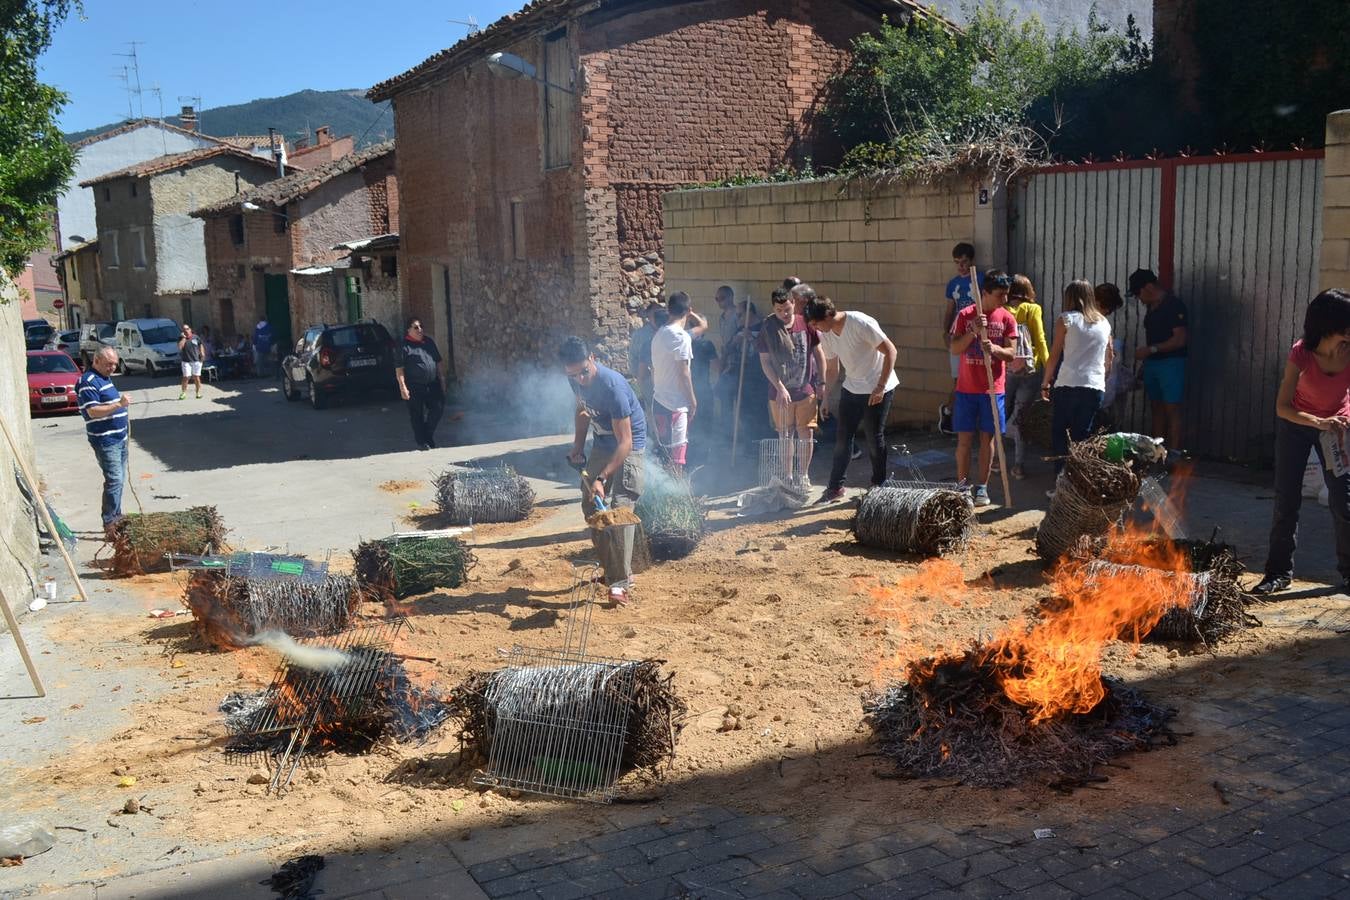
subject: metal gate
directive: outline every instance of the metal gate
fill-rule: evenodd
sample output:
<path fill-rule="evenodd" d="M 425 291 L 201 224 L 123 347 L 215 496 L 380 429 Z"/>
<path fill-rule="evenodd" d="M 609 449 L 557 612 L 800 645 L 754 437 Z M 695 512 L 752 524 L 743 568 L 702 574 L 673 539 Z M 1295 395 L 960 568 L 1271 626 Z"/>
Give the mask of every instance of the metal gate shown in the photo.
<path fill-rule="evenodd" d="M 1027 274 L 1037 287 L 1049 331 L 1061 306 L 1062 288 L 1076 277 L 1123 286 L 1131 270 L 1152 268 L 1187 304 L 1190 316 L 1184 439 L 1188 449 L 1206 457 L 1267 464 L 1273 455 L 1275 397 L 1288 349 L 1300 332 L 1307 303 L 1316 292 L 1321 237 L 1322 151 L 1293 152 L 1059 166 L 1044 169 L 1014 185 L 1009 196 L 1009 251 L 1011 268 Z M 1135 349 L 1143 343 L 1143 305 L 1129 298 L 1112 320 L 1114 336 L 1124 342 L 1120 389 L 1131 387 Z M 1147 432 L 1151 416 L 1142 389 L 1123 393 L 1117 409 L 1124 427 Z"/>

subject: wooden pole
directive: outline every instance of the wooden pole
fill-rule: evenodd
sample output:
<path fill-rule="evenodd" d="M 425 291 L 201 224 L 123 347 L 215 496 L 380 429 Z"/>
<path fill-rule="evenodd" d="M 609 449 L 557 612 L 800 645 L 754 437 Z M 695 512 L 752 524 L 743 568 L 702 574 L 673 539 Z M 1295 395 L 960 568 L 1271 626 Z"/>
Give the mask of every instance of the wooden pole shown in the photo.
<path fill-rule="evenodd" d="M 743 325 L 739 379 L 733 413 L 733 438 L 731 448 L 732 465 L 735 464 L 738 440 L 739 420 L 749 339 L 748 325 L 752 301 L 747 293 L 745 300 L 746 307 Z"/>
<path fill-rule="evenodd" d="M 994 385 L 991 356 L 981 348 L 987 378 L 988 394 L 990 402 L 994 432 L 993 444 L 999 465 L 1005 505 L 1009 508 L 1013 507 L 1008 470 L 1003 443 L 997 397 Z M 982 296 L 979 283 L 979 271 L 972 260 L 971 269 L 972 275 L 971 280 L 978 313 L 983 315 Z M 983 341 L 987 336 L 987 329 L 979 329 L 979 338 Z"/>
<path fill-rule="evenodd" d="M 46 697 L 46 692 L 27 649 L 26 644 L 20 632 L 18 623 L 4 594 L 3 589 L 0 589 L 0 610 L 13 636 L 21 657 L 39 697 Z"/>
<path fill-rule="evenodd" d="M 16 441 L 2 417 L 0 417 L 0 427 L 33 493 L 38 512 L 55 543 L 75 584 L 81 600 L 85 602 L 89 599 L 80 579 L 73 561 L 69 554 L 41 495 L 39 483 L 20 450 Z"/>

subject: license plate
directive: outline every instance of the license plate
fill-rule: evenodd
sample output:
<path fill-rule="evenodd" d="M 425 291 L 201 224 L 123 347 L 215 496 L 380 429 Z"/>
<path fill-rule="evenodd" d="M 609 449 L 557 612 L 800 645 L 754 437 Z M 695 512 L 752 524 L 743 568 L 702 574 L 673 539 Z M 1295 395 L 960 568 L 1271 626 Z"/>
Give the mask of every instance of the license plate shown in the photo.
<path fill-rule="evenodd" d="M 364 367 L 374 366 L 378 363 L 377 359 L 371 358 L 358 358 L 349 360 L 348 365 L 349 368 Z"/>
<path fill-rule="evenodd" d="M 51 396 L 43 396 L 40 402 L 44 405 L 48 405 L 63 404 L 67 403 L 67 398 L 63 395 L 55 395 Z"/>

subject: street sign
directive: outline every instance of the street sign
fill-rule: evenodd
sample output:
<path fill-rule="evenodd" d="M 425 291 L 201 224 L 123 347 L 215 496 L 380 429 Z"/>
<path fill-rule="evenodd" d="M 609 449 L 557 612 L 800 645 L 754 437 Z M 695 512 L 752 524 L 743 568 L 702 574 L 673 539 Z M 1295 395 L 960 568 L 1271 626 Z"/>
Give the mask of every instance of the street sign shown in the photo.
<path fill-rule="evenodd" d="M 59 310 L 65 307 L 65 300 L 58 298 L 54 299 L 52 304 L 53 308 Z"/>

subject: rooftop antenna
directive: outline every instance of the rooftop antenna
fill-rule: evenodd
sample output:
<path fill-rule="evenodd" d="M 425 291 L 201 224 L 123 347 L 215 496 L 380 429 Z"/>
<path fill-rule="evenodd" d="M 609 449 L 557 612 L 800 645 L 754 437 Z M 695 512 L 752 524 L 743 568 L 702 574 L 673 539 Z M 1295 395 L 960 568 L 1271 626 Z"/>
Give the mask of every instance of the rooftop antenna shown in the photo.
<path fill-rule="evenodd" d="M 478 34 L 480 31 L 479 23 L 474 16 L 470 15 L 466 20 L 457 20 L 453 19 L 447 20 L 449 23 L 462 25 L 466 27 L 468 31 L 468 35 L 471 36 Z"/>
<path fill-rule="evenodd" d="M 196 128 L 198 133 L 204 133 L 202 122 L 202 99 L 200 95 L 195 96 L 189 95 L 181 95 L 176 98 L 181 105 L 187 101 L 192 101 L 194 110 L 197 117 L 197 123 Z"/>
<path fill-rule="evenodd" d="M 162 126 L 164 122 L 164 115 L 162 90 L 157 82 L 148 89 L 148 92 L 156 96 L 158 103 L 158 119 Z M 162 127 L 160 130 L 164 153 L 168 155 L 167 144 L 167 134 Z"/>
<path fill-rule="evenodd" d="M 127 93 L 128 111 L 127 121 L 133 120 L 135 116 L 131 98 L 132 94 L 130 83 L 129 67 L 123 66 L 119 69 L 114 71 L 111 77 L 121 80 Z"/>
<path fill-rule="evenodd" d="M 131 47 L 130 52 L 113 54 L 131 59 L 129 68 L 132 77 L 134 77 L 135 85 L 134 90 L 139 108 L 140 117 L 144 118 L 143 100 L 139 69 L 139 63 L 137 47 L 145 42 L 139 41 L 124 42 Z"/>

